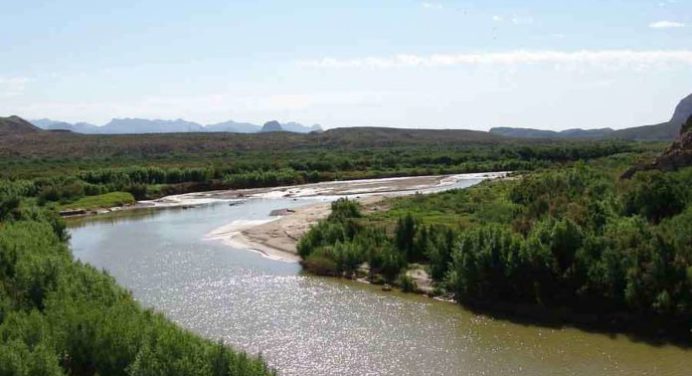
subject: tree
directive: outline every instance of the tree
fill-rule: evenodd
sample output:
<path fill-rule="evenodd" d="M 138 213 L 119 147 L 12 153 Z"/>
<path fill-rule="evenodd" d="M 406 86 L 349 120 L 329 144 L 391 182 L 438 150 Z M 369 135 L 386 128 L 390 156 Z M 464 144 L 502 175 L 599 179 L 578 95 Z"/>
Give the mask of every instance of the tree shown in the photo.
<path fill-rule="evenodd" d="M 632 182 L 632 185 L 623 198 L 626 215 L 631 215 L 640 214 L 647 218 L 654 223 L 660 222 L 663 218 L 670 217 L 681 212 L 685 207 L 688 200 L 689 188 L 684 181 L 675 178 L 675 175 L 658 171 L 637 172 Z"/>
<path fill-rule="evenodd" d="M 414 247 L 414 241 L 417 230 L 417 223 L 410 213 L 399 219 L 395 231 L 395 245 L 399 251 L 406 255 L 408 260 L 414 260 L 418 256 Z"/>

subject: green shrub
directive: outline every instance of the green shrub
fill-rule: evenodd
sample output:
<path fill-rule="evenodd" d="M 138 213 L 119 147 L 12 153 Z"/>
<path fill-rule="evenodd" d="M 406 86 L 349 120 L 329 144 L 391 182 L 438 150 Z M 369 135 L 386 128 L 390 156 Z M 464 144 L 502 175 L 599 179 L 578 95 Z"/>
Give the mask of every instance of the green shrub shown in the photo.
<path fill-rule="evenodd" d="M 340 275 L 340 274 L 337 262 L 332 258 L 323 254 L 316 253 L 310 255 L 302 261 L 302 265 L 304 268 L 306 270 L 317 275 L 328 276 L 336 276 Z"/>
<path fill-rule="evenodd" d="M 105 194 L 85 197 L 69 204 L 64 204 L 62 207 L 66 209 L 75 208 L 87 209 L 106 208 L 128 205 L 135 203 L 135 199 L 131 193 L 127 192 L 111 192 Z"/>
<path fill-rule="evenodd" d="M 417 286 L 414 280 L 404 272 L 398 277 L 397 284 L 404 292 L 413 292 L 417 291 Z"/>

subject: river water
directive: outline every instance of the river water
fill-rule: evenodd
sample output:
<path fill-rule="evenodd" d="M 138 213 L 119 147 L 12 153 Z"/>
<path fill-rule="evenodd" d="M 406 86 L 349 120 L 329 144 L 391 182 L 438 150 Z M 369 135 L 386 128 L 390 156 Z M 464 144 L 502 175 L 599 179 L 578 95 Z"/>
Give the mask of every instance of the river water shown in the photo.
<path fill-rule="evenodd" d="M 154 308 L 181 325 L 204 336 L 252 353 L 260 353 L 282 375 L 691 375 L 692 351 L 672 346 L 659 346 L 633 341 L 626 337 L 592 333 L 570 328 L 552 328 L 517 324 L 472 313 L 455 304 L 441 302 L 415 295 L 380 291 L 377 287 L 354 282 L 304 275 L 298 264 L 268 259 L 257 253 L 229 247 L 217 241 L 204 240 L 206 233 L 235 220 L 266 220 L 271 210 L 301 206 L 316 202 L 316 198 L 282 199 L 252 199 L 236 206 L 220 203 L 195 208 L 137 211 L 70 222 L 71 244 L 75 257 L 109 272 L 145 306 Z"/>

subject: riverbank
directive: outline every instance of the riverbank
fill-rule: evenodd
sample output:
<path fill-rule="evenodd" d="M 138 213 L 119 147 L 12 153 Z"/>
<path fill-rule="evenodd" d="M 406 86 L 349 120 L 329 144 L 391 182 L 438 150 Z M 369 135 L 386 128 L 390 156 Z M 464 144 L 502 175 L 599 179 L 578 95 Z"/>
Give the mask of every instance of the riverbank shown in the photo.
<path fill-rule="evenodd" d="M 554 307 L 532 304 L 491 301 L 465 301 L 462 305 L 476 313 L 502 320 L 551 328 L 573 327 L 588 331 L 612 334 L 626 334 L 631 338 L 653 344 L 671 343 L 689 349 L 688 333 L 673 335 L 656 330 L 662 326 L 653 318 L 636 317 L 625 312 L 605 312 L 601 313 L 590 311 L 581 312 L 564 307 Z M 323 202 L 296 208 L 276 211 L 281 215 L 273 219 L 262 221 L 238 221 L 219 228 L 208 235 L 208 239 L 215 239 L 235 248 L 253 250 L 271 259 L 294 262 L 300 262 L 296 247 L 299 240 L 313 225 L 330 214 L 331 202 Z M 438 300 L 456 303 L 451 295 L 441 295 L 423 265 L 413 264 L 405 272 L 408 282 L 398 280 L 391 282 L 397 290 L 420 294 Z M 362 215 L 388 209 L 384 201 L 387 195 L 376 193 L 353 198 L 361 204 Z M 372 278 L 367 268 L 363 269 L 363 264 L 352 277 L 355 282 L 380 285 L 382 290 L 388 291 L 393 287 L 384 283 L 383 278 Z"/>
<path fill-rule="evenodd" d="M 272 259 L 295 262 L 301 261 L 296 248 L 299 239 L 318 221 L 327 217 L 331 211 L 330 202 L 333 197 L 344 197 L 349 196 L 360 203 L 366 212 L 384 210 L 379 204 L 387 197 L 411 194 L 432 192 L 472 185 L 483 180 L 506 177 L 507 173 L 494 173 L 406 177 L 331 182 L 310 184 L 297 186 L 228 191 L 217 191 L 171 196 L 157 201 L 159 207 L 175 205 L 193 205 L 197 202 L 207 202 L 211 200 L 237 200 L 257 198 L 298 198 L 321 197 L 330 201 L 313 204 L 282 212 L 273 219 L 265 221 L 236 221 L 216 229 L 204 237 L 209 240 L 218 240 L 232 247 L 254 250 Z"/>
<path fill-rule="evenodd" d="M 70 204 L 70 210 L 62 211 L 61 215 L 66 218 L 72 218 L 99 215 L 128 210 L 175 208 L 189 208 L 221 202 L 240 203 L 245 200 L 255 198 L 300 198 L 357 195 L 362 196 L 383 194 L 388 195 L 408 194 L 416 192 L 430 192 L 453 188 L 460 180 L 497 178 L 506 176 L 508 172 L 479 173 L 399 177 L 335 181 L 286 186 L 281 186 L 245 189 L 207 190 L 171 195 L 151 200 L 141 200 L 131 204 L 108 206 L 100 205 L 93 207 L 78 207 Z"/>
<path fill-rule="evenodd" d="M 282 210 L 280 215 L 272 219 L 264 221 L 236 221 L 216 229 L 205 236 L 206 240 L 218 240 L 231 247 L 253 250 L 258 252 L 269 258 L 283 261 L 298 262 L 302 259 L 298 256 L 296 247 L 299 240 L 316 222 L 329 216 L 331 203 L 327 201 L 289 210 Z M 364 206 L 376 210 L 377 206 L 386 196 L 380 195 L 371 195 L 363 197 L 355 198 Z"/>

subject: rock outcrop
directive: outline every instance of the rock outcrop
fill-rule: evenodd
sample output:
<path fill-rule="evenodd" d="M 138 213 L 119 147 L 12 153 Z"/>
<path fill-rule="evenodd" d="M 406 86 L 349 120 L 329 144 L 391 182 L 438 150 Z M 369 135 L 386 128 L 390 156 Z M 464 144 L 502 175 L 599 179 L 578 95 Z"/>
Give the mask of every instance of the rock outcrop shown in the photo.
<path fill-rule="evenodd" d="M 685 124 L 688 120 L 691 115 L 692 117 L 692 93 L 690 95 L 680 101 L 680 102 L 676 107 L 673 116 L 670 121 L 670 123 L 675 124 Z"/>
<path fill-rule="evenodd" d="M 692 116 L 689 116 L 680 129 L 678 139 L 650 164 L 632 167 L 622 175 L 622 179 L 628 179 L 633 176 L 636 172 L 646 170 L 652 170 L 671 171 L 690 166 L 692 166 Z"/>
<path fill-rule="evenodd" d="M 687 120 L 680 130 L 680 136 L 672 145 L 667 148 L 665 152 L 654 161 L 653 168 L 665 171 L 675 170 L 683 167 L 692 166 L 692 116 L 689 116 Z"/>

